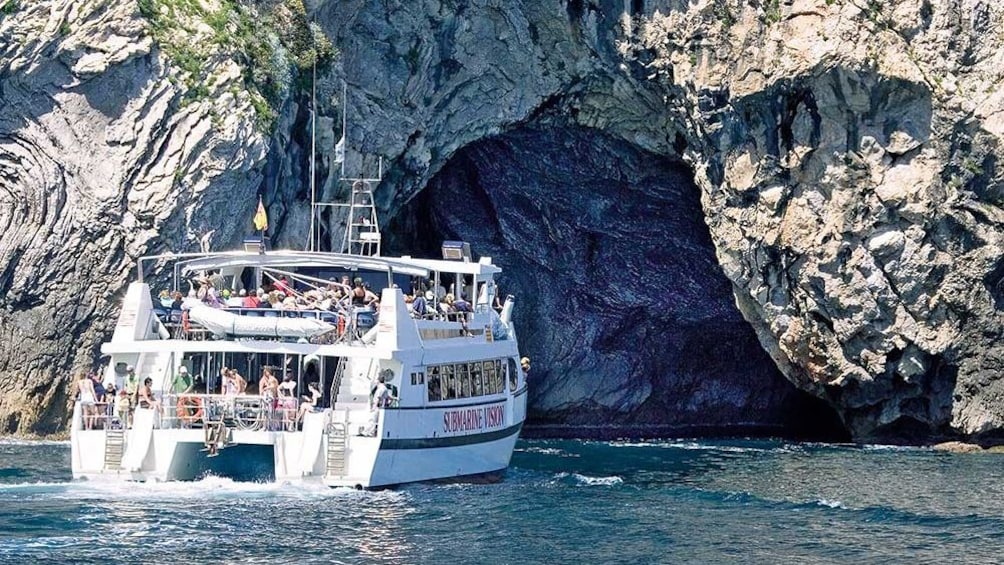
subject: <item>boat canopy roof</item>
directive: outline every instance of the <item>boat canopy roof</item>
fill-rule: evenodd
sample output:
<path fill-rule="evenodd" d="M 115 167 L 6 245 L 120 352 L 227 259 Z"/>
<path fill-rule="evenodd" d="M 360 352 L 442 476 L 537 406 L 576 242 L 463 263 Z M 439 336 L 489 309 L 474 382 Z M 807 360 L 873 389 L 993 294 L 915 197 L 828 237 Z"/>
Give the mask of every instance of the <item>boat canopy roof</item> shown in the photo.
<path fill-rule="evenodd" d="M 145 262 L 156 261 L 177 261 L 179 267 L 186 272 L 243 267 L 335 267 L 350 269 L 361 269 L 427 277 L 430 272 L 469 274 L 484 278 L 500 273 L 501 269 L 491 263 L 489 258 L 484 258 L 479 262 L 470 262 L 402 257 L 363 256 L 350 254 L 280 250 L 263 253 L 242 251 L 207 253 L 167 254 L 141 257 L 139 264 L 141 282 Z"/>

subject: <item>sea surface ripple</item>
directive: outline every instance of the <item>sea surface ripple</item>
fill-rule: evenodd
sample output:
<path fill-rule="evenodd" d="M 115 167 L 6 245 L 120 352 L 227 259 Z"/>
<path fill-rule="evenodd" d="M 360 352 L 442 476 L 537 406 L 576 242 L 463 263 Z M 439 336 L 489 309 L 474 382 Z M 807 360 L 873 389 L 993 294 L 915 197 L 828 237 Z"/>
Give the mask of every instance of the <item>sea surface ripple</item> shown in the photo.
<path fill-rule="evenodd" d="M 923 449 L 795 443 L 768 440 L 612 442 L 521 440 L 506 478 L 497 484 L 421 484 L 373 492 L 273 483 L 240 483 L 213 476 L 187 483 L 71 482 L 68 443 L 0 440 L 0 563 L 41 562 L 116 563 L 124 562 L 249 563 L 308 562 L 315 563 L 769 563 L 926 562 L 997 563 L 1004 554 L 1004 456 L 993 454 L 952 455 Z"/>

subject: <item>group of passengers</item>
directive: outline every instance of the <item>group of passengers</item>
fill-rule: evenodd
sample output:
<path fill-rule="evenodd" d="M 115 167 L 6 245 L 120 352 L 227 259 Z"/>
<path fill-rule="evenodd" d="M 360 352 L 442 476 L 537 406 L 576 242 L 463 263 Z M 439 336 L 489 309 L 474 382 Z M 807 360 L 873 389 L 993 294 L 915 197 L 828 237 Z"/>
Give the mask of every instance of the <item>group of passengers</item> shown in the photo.
<path fill-rule="evenodd" d="M 149 376 L 140 383 L 133 366 L 127 366 L 125 379 L 121 389 L 117 389 L 114 381 L 101 382 L 100 372 L 80 373 L 78 380 L 73 383 L 75 390 L 73 395 L 80 401 L 84 428 L 88 430 L 114 426 L 128 427 L 129 422 L 136 407 L 160 410 L 160 405 L 152 389 L 153 380 Z"/>
<path fill-rule="evenodd" d="M 217 274 L 197 278 L 198 290 L 193 286 L 186 297 L 177 291 L 162 290 L 159 294 L 160 306 L 166 310 L 186 310 L 194 301 L 216 308 L 266 309 L 290 311 L 320 311 L 343 312 L 352 307 L 367 307 L 377 311 L 379 307 L 379 297 L 360 276 L 351 281 L 348 275 L 342 277 L 340 282 L 330 279 L 327 285 L 315 287 L 301 292 L 296 290 L 285 276 L 275 279 L 250 293 L 242 288 L 235 291 L 225 288 L 219 290 L 219 285 L 224 285 L 222 278 Z"/>

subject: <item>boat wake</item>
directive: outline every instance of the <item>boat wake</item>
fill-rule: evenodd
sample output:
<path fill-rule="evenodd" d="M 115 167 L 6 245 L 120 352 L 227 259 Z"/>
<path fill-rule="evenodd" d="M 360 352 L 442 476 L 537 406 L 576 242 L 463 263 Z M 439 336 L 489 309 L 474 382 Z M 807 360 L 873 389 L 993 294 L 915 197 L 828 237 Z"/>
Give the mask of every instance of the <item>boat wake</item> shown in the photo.
<path fill-rule="evenodd" d="M 59 498 L 70 497 L 81 500 L 212 500 L 270 498 L 301 500 L 329 498 L 382 500 L 390 501 L 399 499 L 407 495 L 393 491 L 362 491 L 345 488 L 330 488 L 322 484 L 277 482 L 241 482 L 222 477 L 208 476 L 196 481 L 148 482 L 123 482 L 117 479 L 56 482 L 32 482 L 0 484 L 0 498 L 15 495 L 24 495 Z"/>

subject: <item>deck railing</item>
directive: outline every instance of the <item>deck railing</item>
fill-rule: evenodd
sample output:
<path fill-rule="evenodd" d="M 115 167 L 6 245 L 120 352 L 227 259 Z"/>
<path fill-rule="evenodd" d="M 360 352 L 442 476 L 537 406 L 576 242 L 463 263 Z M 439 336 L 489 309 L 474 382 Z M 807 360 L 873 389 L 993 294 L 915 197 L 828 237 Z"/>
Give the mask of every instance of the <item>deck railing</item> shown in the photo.
<path fill-rule="evenodd" d="M 161 397 L 155 429 L 183 429 L 200 428 L 211 422 L 223 422 L 240 430 L 263 431 L 296 431 L 298 423 L 298 415 L 303 401 L 293 397 L 271 398 L 255 395 L 184 394 L 166 394 Z M 116 411 L 113 403 L 96 403 L 96 413 L 86 414 L 81 406 L 81 419 L 74 424 L 81 430 L 131 429 L 131 410 Z"/>

